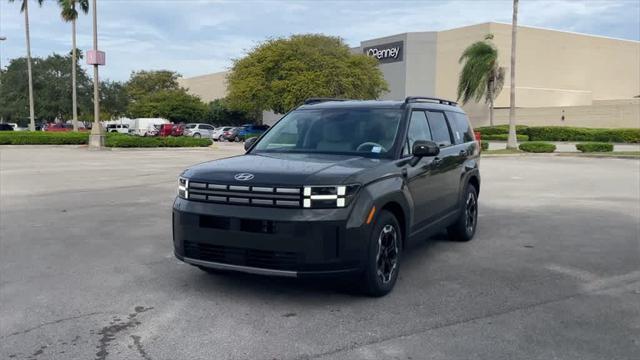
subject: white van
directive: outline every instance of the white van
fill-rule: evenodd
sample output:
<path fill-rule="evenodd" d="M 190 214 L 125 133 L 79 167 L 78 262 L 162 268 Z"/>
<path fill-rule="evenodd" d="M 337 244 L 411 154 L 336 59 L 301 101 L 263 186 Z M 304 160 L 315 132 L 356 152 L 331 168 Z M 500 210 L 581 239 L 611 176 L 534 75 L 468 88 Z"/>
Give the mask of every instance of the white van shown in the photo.
<path fill-rule="evenodd" d="M 156 126 L 171 123 L 168 120 L 160 118 L 138 118 L 133 120 L 133 125 L 129 129 L 129 133 L 140 136 L 152 136 L 157 134 L 157 130 Z"/>

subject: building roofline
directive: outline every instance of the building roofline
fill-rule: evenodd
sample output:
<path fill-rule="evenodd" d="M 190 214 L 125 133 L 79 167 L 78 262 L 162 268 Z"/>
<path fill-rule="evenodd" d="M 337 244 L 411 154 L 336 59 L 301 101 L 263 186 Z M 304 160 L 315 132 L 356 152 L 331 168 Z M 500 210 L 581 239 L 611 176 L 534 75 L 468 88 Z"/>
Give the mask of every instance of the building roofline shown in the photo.
<path fill-rule="evenodd" d="M 494 24 L 511 26 L 511 23 L 492 21 L 484 22 L 439 30 L 429 31 L 417 31 L 400 33 L 383 36 L 371 39 L 362 40 L 358 47 L 362 47 L 362 43 L 385 38 L 399 36 L 401 35 L 414 34 L 439 33 L 473 27 L 482 26 L 484 25 L 489 26 Z M 526 28 L 540 30 L 551 31 L 559 33 L 563 33 L 576 35 L 597 38 L 635 43 L 640 43 L 640 41 L 636 40 L 627 39 L 584 33 L 561 30 L 550 28 L 522 25 L 518 25 L 519 28 Z"/>

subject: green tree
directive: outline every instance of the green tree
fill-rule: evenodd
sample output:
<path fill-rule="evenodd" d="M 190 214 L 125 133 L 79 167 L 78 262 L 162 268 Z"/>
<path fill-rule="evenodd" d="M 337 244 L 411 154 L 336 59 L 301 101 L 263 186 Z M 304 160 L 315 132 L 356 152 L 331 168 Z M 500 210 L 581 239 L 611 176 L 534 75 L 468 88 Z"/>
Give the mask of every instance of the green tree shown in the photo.
<path fill-rule="evenodd" d="M 105 119 L 118 118 L 126 115 L 129 104 L 129 98 L 123 83 L 115 81 L 102 81 L 100 87 L 101 118 Z"/>
<path fill-rule="evenodd" d="M 465 104 L 471 100 L 478 102 L 483 98 L 489 106 L 490 114 L 490 125 L 494 126 L 494 117 L 493 112 L 495 99 L 501 91 L 504 84 L 505 74 L 505 69 L 498 64 L 498 50 L 491 41 L 494 36 L 490 34 L 485 37 L 484 41 L 475 42 L 465 49 L 458 62 L 464 64 L 459 77 L 457 96 Z"/>
<path fill-rule="evenodd" d="M 208 111 L 207 122 L 217 125 L 241 125 L 253 122 L 253 121 L 246 112 L 235 110 L 229 107 L 225 99 L 216 99 L 208 104 Z"/>
<path fill-rule="evenodd" d="M 361 54 L 352 54 L 348 46 L 339 38 L 313 34 L 307 34 L 269 40 L 257 46 L 245 57 L 235 61 L 228 78 L 228 102 L 233 108 L 247 112 L 260 119 L 263 110 L 272 110 L 278 113 L 284 113 L 293 108 L 309 97 L 329 97 L 363 99 L 375 99 L 388 88 L 375 59 Z"/>
<path fill-rule="evenodd" d="M 30 130 L 35 131 L 35 113 L 34 104 L 33 85 L 32 74 L 31 55 L 30 32 L 28 9 L 28 0 L 21 0 L 21 10 L 24 14 L 25 28 L 26 43 L 27 51 L 27 63 L 28 83 L 29 105 L 30 126 Z M 36 0 L 39 6 L 41 6 L 44 0 Z M 9 2 L 13 2 L 16 0 L 9 0 Z"/>
<path fill-rule="evenodd" d="M 39 115 L 39 119 L 44 121 L 65 120 L 71 118 L 72 107 L 71 88 L 67 86 L 71 81 L 71 55 L 63 56 L 54 53 L 46 58 L 33 58 L 33 86 L 38 92 L 38 101 L 35 105 L 35 110 Z M 5 118 L 23 124 L 29 119 L 29 104 L 25 95 L 28 90 L 29 83 L 24 74 L 28 68 L 27 58 L 22 57 L 11 60 L 5 71 L 2 72 L 2 87 L 0 87 L 0 108 Z M 91 97 L 92 87 L 91 82 L 84 70 L 76 64 L 78 100 L 78 108 L 81 113 L 91 112 L 92 103 Z"/>
<path fill-rule="evenodd" d="M 64 21 L 71 22 L 72 28 L 72 105 L 73 127 L 74 132 L 78 130 L 77 98 L 76 81 L 76 66 L 77 62 L 76 49 L 76 21 L 78 17 L 78 12 L 76 8 L 76 3 L 81 11 L 88 14 L 89 4 L 88 0 L 58 0 L 58 3 L 61 8 L 61 16 Z"/>
<path fill-rule="evenodd" d="M 176 90 L 161 90 L 143 97 L 129 105 L 129 114 L 133 117 L 159 117 L 167 119 L 173 122 L 201 122 L 206 119 L 207 113 L 207 107 L 198 97 L 188 94 L 182 89 Z"/>
<path fill-rule="evenodd" d="M 181 76 L 178 73 L 166 70 L 152 71 L 146 71 L 133 71 L 129 80 L 126 84 L 126 89 L 132 101 L 138 101 L 144 97 L 157 92 L 173 90 L 179 90 L 180 88 L 177 79 Z"/>

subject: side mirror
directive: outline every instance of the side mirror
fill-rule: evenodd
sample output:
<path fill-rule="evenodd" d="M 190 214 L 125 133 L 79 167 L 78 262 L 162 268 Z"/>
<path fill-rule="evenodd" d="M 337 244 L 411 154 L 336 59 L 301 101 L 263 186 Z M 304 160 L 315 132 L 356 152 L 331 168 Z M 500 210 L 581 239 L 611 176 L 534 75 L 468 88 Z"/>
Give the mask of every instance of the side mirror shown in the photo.
<path fill-rule="evenodd" d="M 244 147 L 245 151 L 249 149 L 256 142 L 258 138 L 257 137 L 253 137 L 248 139 L 244 142 Z"/>
<path fill-rule="evenodd" d="M 426 157 L 437 156 L 440 152 L 440 148 L 435 142 L 431 141 L 415 141 L 413 145 L 412 151 L 413 157 L 410 162 L 410 166 L 415 166 L 422 157 Z"/>

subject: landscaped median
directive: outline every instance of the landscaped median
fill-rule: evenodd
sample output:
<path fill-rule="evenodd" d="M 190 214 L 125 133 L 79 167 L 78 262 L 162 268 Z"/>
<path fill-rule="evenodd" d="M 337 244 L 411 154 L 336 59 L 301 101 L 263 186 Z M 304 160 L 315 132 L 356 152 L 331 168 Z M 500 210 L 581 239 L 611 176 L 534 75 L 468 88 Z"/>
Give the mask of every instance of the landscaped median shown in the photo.
<path fill-rule="evenodd" d="M 9 131 L 5 132 L 0 132 L 0 145 L 81 145 L 88 144 L 89 136 L 89 132 L 38 132 L 22 131 L 16 132 Z M 175 147 L 205 147 L 213 144 L 210 139 L 195 138 L 183 136 L 181 137 L 143 137 L 114 133 L 106 133 L 105 147 L 136 148 Z"/>
<path fill-rule="evenodd" d="M 516 127 L 516 132 L 519 137 L 517 141 L 526 141 L 525 135 L 529 141 L 568 141 L 591 142 L 637 143 L 640 143 L 640 129 L 632 129 L 594 128 L 572 127 L 550 126 L 534 126 L 530 127 L 521 125 Z M 508 125 L 496 125 L 498 126 L 479 127 L 474 130 L 480 133 L 483 140 L 506 140 L 508 135 Z"/>

